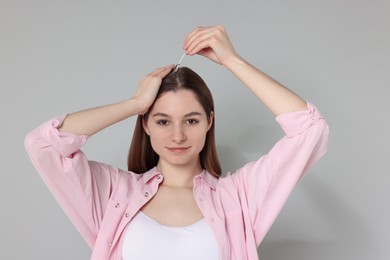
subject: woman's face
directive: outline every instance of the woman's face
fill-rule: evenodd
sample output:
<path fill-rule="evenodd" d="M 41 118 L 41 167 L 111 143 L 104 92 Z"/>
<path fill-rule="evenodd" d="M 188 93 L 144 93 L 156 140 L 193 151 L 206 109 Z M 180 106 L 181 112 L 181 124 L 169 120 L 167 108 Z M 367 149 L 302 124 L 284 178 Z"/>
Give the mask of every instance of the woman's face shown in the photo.
<path fill-rule="evenodd" d="M 180 90 L 176 92 L 170 91 L 162 95 L 154 104 L 153 108 L 149 113 L 148 120 L 143 122 L 144 129 L 150 137 L 151 143 L 154 150 L 160 157 L 160 163 L 167 163 L 173 165 L 188 165 L 199 159 L 199 154 L 204 147 L 206 135 L 212 124 L 213 118 L 211 113 L 210 120 L 207 119 L 206 112 L 196 98 L 195 94 L 189 90 Z"/>

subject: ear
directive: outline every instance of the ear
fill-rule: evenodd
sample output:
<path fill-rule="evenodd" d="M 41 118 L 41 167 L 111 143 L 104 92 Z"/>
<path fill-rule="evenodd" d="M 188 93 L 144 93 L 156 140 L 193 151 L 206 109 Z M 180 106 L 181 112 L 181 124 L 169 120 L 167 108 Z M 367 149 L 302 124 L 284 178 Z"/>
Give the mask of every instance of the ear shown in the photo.
<path fill-rule="evenodd" d="M 142 126 L 147 135 L 150 135 L 149 129 L 148 128 L 147 121 L 143 115 L 142 120 Z"/>
<path fill-rule="evenodd" d="M 215 112 L 211 111 L 209 116 L 208 125 L 207 131 L 210 130 L 211 126 L 213 125 L 214 117 L 214 113 Z"/>

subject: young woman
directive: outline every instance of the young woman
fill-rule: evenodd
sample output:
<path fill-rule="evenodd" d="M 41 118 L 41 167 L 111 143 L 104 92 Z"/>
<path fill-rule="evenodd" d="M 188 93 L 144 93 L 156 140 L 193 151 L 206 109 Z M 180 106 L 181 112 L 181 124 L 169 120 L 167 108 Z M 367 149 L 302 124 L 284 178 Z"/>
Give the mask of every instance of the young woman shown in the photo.
<path fill-rule="evenodd" d="M 266 106 L 274 115 L 286 134 L 268 153 L 256 161 L 247 164 L 232 174 L 220 178 L 221 170 L 216 151 L 214 137 L 214 108 L 211 93 L 201 78 L 189 68 L 179 68 L 175 73 L 173 65 L 156 69 L 142 80 L 136 93 L 132 98 L 118 103 L 90 109 L 51 119 L 27 135 L 25 142 L 27 151 L 35 167 L 69 218 L 93 250 L 91 259 L 138 259 L 176 259 L 229 260 L 258 259 L 257 249 L 298 180 L 326 151 L 328 132 L 327 124 L 316 108 L 248 63 L 235 52 L 223 26 L 195 28 L 184 40 L 184 50 L 187 55 L 201 55 L 227 68 L 241 80 Z M 89 161 L 80 149 L 88 137 L 113 124 L 138 114 L 138 118 L 128 159 L 128 171 L 93 161 Z"/>

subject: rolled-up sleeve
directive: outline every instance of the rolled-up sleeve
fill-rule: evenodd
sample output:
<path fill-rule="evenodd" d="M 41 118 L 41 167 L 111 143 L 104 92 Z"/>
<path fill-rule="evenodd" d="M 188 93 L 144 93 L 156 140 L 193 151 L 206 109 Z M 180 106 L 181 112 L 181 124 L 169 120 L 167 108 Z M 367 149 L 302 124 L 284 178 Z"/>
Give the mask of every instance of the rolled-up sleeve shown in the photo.
<path fill-rule="evenodd" d="M 308 109 L 304 111 L 292 112 L 287 113 L 277 116 L 276 120 L 284 131 L 285 135 L 273 147 L 269 152 L 258 160 L 247 164 L 235 173 L 231 175 L 236 185 L 243 209 L 243 219 L 250 220 L 257 245 L 261 242 L 276 218 L 292 190 L 304 173 L 320 159 L 327 152 L 327 147 L 329 131 L 328 126 L 324 118 L 313 104 L 307 103 Z"/>
<path fill-rule="evenodd" d="M 67 115 L 63 115 L 46 122 L 28 134 L 25 139 L 25 148 L 34 166 L 53 195 L 72 222 L 91 248 L 93 247 L 106 206 L 111 192 L 119 173 L 119 169 L 106 165 L 88 160 L 84 153 L 79 149 L 87 142 L 88 136 L 60 132 L 58 129 Z"/>

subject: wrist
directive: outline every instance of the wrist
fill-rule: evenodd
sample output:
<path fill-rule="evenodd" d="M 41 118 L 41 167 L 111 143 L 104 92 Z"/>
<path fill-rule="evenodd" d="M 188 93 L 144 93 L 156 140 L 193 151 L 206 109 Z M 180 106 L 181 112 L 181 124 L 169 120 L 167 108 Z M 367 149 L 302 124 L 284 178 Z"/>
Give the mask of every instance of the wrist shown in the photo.
<path fill-rule="evenodd" d="M 126 111 L 129 111 L 131 115 L 142 115 L 146 113 L 148 110 L 150 108 L 145 106 L 145 102 L 136 98 L 137 97 L 134 97 L 124 101 L 124 104 Z"/>
<path fill-rule="evenodd" d="M 237 54 L 238 55 L 233 55 L 224 61 L 222 65 L 226 67 L 228 69 L 233 72 L 238 68 L 242 67 L 243 65 L 247 64 L 245 60 L 240 56 Z"/>

